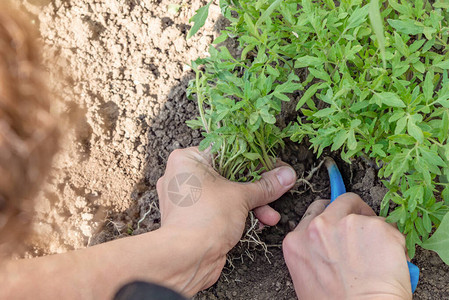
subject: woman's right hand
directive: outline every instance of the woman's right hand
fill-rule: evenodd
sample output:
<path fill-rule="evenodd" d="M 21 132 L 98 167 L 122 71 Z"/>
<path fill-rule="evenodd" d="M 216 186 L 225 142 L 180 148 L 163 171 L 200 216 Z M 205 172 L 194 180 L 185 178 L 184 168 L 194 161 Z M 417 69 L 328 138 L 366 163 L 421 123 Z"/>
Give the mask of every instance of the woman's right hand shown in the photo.
<path fill-rule="evenodd" d="M 385 222 L 384 218 L 377 217 L 373 210 L 355 194 L 348 193 L 339 197 L 326 208 L 330 201 L 325 200 L 318 200 L 311 204 L 297 228 L 286 236 L 283 243 L 283 249 L 285 260 L 289 269 L 299 299 L 412 299 L 411 286 L 407 263 L 407 256 L 404 236 L 392 225 Z"/>

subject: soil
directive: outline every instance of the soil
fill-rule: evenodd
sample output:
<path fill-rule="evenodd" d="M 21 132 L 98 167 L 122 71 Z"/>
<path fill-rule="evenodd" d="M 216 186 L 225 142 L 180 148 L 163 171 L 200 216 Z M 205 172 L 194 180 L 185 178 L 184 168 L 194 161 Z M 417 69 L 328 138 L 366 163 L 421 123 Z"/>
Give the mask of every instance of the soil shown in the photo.
<path fill-rule="evenodd" d="M 168 155 L 172 150 L 199 144 L 200 132 L 190 130 L 184 123 L 196 115 L 196 104 L 186 98 L 186 87 L 193 74 L 188 65 L 191 60 L 204 55 L 224 22 L 219 16 L 219 8 L 212 4 L 210 17 L 204 29 L 187 42 L 185 38 L 190 27 L 188 20 L 206 1 L 192 0 L 22 0 L 22 5 L 40 32 L 51 83 L 61 100 L 56 106 L 65 119 L 72 120 L 65 129 L 62 148 L 55 161 L 51 176 L 37 199 L 36 215 L 26 257 L 58 253 L 93 245 L 133 234 L 139 234 L 159 228 L 159 216 L 157 205 L 156 181 L 163 173 Z M 329 194 L 326 171 L 322 168 L 311 179 L 313 190 L 307 185 L 302 184 L 273 204 L 282 216 L 279 225 L 261 231 L 260 237 L 270 247 L 267 258 L 261 249 L 254 249 L 247 255 L 239 249 L 234 252 L 233 268 L 229 265 L 217 283 L 209 289 L 198 294 L 194 299 L 296 299 L 292 283 L 282 257 L 281 243 L 283 238 L 297 223 L 310 203 L 318 198 L 327 198 Z M 449 299 L 449 268 L 432 252 L 418 249 L 414 263 L 421 268 L 421 278 L 414 299 Z M 360 159 L 347 166 L 336 158 L 350 191 L 356 192 L 378 212 L 381 199 L 386 191 L 376 175 L 377 170 L 368 162 Z M 305 176 L 319 162 L 306 146 L 288 143 L 280 156 L 295 168 L 298 174 Z M 232 51 L 239 51 L 234 44 Z"/>

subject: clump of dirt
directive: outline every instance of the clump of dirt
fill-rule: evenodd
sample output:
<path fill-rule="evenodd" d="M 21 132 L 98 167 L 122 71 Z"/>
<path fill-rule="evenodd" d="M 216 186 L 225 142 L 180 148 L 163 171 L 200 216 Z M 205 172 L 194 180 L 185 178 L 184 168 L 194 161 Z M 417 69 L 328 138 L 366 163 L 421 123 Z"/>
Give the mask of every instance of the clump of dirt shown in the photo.
<path fill-rule="evenodd" d="M 73 120 L 65 130 L 65 141 L 55 163 L 53 172 L 38 199 L 33 238 L 29 242 L 31 249 L 26 256 L 56 253 L 76 249 L 133 234 L 137 234 L 158 229 L 160 220 L 157 204 L 156 181 L 163 174 L 169 153 L 174 149 L 197 145 L 201 138 L 200 132 L 188 129 L 184 122 L 197 114 L 195 102 L 187 100 L 185 90 L 193 74 L 187 64 L 192 60 L 205 55 L 209 45 L 225 22 L 219 18 L 219 8 L 212 4 L 210 17 L 204 29 L 189 41 L 184 40 L 189 29 L 188 20 L 206 1 L 197 0 L 107 0 L 22 0 L 22 4 L 29 12 L 41 34 L 53 87 L 61 95 L 62 101 L 57 107 L 63 114 L 64 118 Z M 308 184 L 302 183 L 272 205 L 281 213 L 281 221 L 277 226 L 266 229 L 261 233 L 261 238 L 268 246 L 270 264 L 263 251 L 251 253 L 233 261 L 234 269 L 225 270 L 218 283 L 206 291 L 199 293 L 194 299 L 297 299 L 282 256 L 281 244 L 285 235 L 295 227 L 309 204 L 316 199 L 329 197 L 327 172 L 322 168 L 316 172 Z M 377 177 L 377 169 L 368 162 L 360 159 L 347 166 L 335 157 L 341 168 L 348 190 L 356 192 L 377 211 L 386 191 Z M 449 292 L 446 284 L 449 280 L 448 267 L 433 253 L 419 249 L 415 261 L 423 273 L 415 298 L 420 299 L 449 298 Z M 288 142 L 280 157 L 292 165 L 300 176 L 305 177 L 319 162 L 306 146 Z M 237 45 L 233 44 L 232 53 L 238 53 Z"/>

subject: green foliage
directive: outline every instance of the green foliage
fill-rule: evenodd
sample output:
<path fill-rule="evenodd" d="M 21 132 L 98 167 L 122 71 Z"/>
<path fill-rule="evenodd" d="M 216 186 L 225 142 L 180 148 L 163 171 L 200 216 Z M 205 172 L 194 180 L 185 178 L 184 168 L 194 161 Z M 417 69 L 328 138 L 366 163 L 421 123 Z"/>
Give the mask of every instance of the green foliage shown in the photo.
<path fill-rule="evenodd" d="M 199 29 L 203 27 L 207 19 L 209 12 L 209 8 L 212 2 L 212 0 L 209 3 L 197 10 L 195 15 L 190 19 L 189 18 L 189 22 L 194 22 L 194 24 L 188 33 L 187 38 L 188 39 L 190 38 L 197 33 Z"/>
<path fill-rule="evenodd" d="M 282 139 L 288 137 L 297 142 L 308 141 L 319 157 L 328 146 L 333 151 L 340 151 L 343 159 L 349 163 L 355 157 L 362 156 L 377 163 L 380 169 L 379 174 L 388 190 L 381 204 L 381 214 L 390 222 L 396 222 L 400 230 L 407 235 L 407 245 L 410 257 L 414 256 L 415 245 L 427 242 L 433 229 L 438 227 L 448 211 L 449 199 L 449 139 L 449 8 L 445 1 L 403 0 L 379 0 L 371 2 L 362 0 L 342 0 L 338 6 L 334 1 L 291 0 L 283 1 L 272 0 L 232 1 L 220 0 L 223 15 L 232 23 L 214 43 L 222 42 L 231 37 L 236 37 L 242 51 L 239 57 L 232 57 L 227 49 L 211 47 L 209 58 L 196 61 L 193 66 L 198 75 L 189 90 L 196 95 L 202 111 L 200 119 L 189 123 L 205 129 L 205 140 L 200 144 L 203 149 L 210 145 L 217 158 L 227 160 L 240 150 L 251 155 L 240 155 L 245 171 L 235 171 L 232 178 L 254 178 L 259 164 L 268 170 L 273 161 L 276 147 L 282 144 Z M 296 104 L 298 115 L 297 122 L 281 130 L 276 125 L 275 121 L 282 108 L 281 101 L 289 101 L 288 93 L 299 92 L 300 96 Z M 265 157 L 262 146 L 271 150 Z"/>
<path fill-rule="evenodd" d="M 446 214 L 441 223 L 437 231 L 427 240 L 422 244 L 423 248 L 437 252 L 441 258 L 445 263 L 449 265 L 449 214 Z"/>

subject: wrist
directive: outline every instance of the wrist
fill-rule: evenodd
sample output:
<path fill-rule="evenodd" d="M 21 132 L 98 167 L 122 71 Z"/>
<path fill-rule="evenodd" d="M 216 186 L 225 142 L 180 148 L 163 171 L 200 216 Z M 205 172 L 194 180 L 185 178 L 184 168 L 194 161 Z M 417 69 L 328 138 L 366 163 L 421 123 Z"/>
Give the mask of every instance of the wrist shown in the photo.
<path fill-rule="evenodd" d="M 156 231 L 149 234 L 154 234 L 151 240 L 155 238 L 160 240 L 167 259 L 161 262 L 165 266 L 161 268 L 157 278 L 157 282 L 172 288 L 188 296 L 192 296 L 199 291 L 208 287 L 215 283 L 220 275 L 226 259 L 226 252 L 222 249 L 221 245 L 216 239 L 214 234 L 210 234 L 207 230 L 199 228 L 195 229 L 190 228 L 185 229 L 180 226 L 164 226 Z M 149 244 L 150 249 L 152 244 Z"/>

